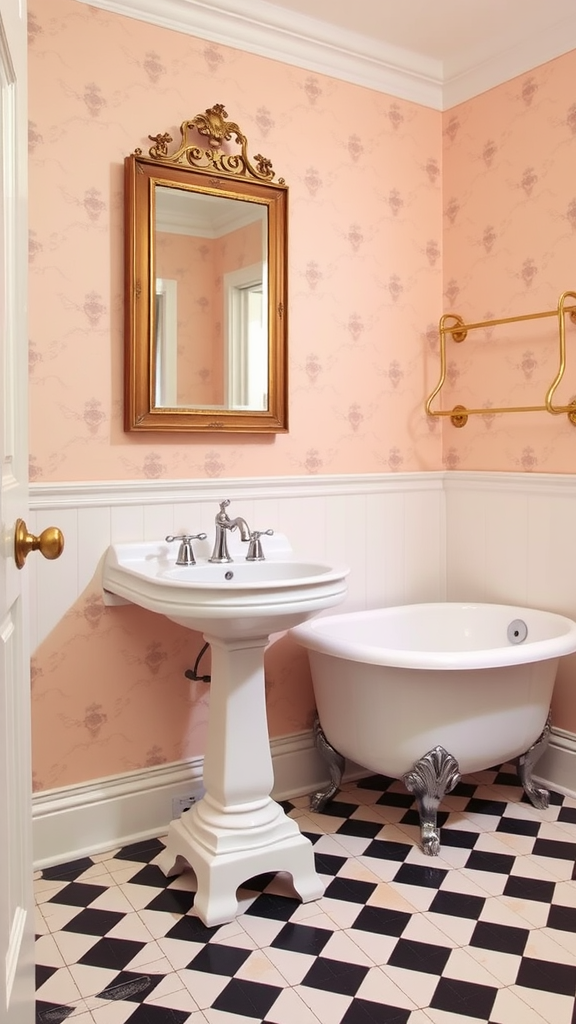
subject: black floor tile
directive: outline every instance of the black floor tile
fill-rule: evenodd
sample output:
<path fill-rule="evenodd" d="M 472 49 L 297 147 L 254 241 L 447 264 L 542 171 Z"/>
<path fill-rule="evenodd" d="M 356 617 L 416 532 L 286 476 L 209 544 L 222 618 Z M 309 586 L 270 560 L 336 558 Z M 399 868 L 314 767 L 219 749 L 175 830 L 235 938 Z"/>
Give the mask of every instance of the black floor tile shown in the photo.
<path fill-rule="evenodd" d="M 315 853 L 315 866 L 317 871 L 322 874 L 336 875 L 346 862 L 346 857 L 341 857 L 329 854 Z"/>
<path fill-rule="evenodd" d="M 576 843 L 537 838 L 534 844 L 533 855 L 571 861 L 576 861 Z"/>
<path fill-rule="evenodd" d="M 150 902 L 145 909 L 154 911 L 163 912 L 181 915 L 188 913 L 194 904 L 195 892 L 179 889 L 167 889 L 152 898 Z"/>
<path fill-rule="evenodd" d="M 446 869 L 438 868 L 431 866 L 425 866 L 413 864 L 403 864 L 394 877 L 394 882 L 410 885 L 431 888 L 439 888 L 444 881 L 448 873 Z"/>
<path fill-rule="evenodd" d="M 115 859 L 134 861 L 140 861 L 147 864 L 166 848 L 160 840 L 152 838 L 125 846 L 115 853 Z"/>
<path fill-rule="evenodd" d="M 465 813 L 469 814 L 473 813 L 477 813 L 495 816 L 499 817 L 503 815 L 508 805 L 503 801 L 482 799 L 472 797 L 465 806 Z"/>
<path fill-rule="evenodd" d="M 353 818 L 349 818 L 337 829 L 336 834 L 355 836 L 362 838 L 373 839 L 381 832 L 384 825 L 383 821 L 378 822 L 374 822 Z"/>
<path fill-rule="evenodd" d="M 516 980 L 516 984 L 524 987 L 561 994 L 574 997 L 576 990 L 576 966 L 561 964 L 529 958 L 522 959 Z"/>
<path fill-rule="evenodd" d="M 467 869 L 497 873 L 498 874 L 509 875 L 514 866 L 515 860 L 515 856 L 504 854 L 500 854 L 489 852 L 476 850 L 472 850 L 467 860 L 465 865 Z"/>
<path fill-rule="evenodd" d="M 106 891 L 107 887 L 102 885 L 97 885 L 79 882 L 71 882 L 52 896 L 47 902 L 81 907 L 86 908 L 99 896 Z"/>
<path fill-rule="evenodd" d="M 128 1018 L 129 1024 L 182 1024 L 189 1019 L 190 1013 L 150 1004 L 140 1004 L 135 1010 L 133 1014 Z"/>
<path fill-rule="evenodd" d="M 417 808 L 410 808 L 401 818 L 401 824 L 411 826 L 420 829 L 421 825 L 420 816 L 419 812 Z M 449 820 L 450 814 L 448 811 L 442 811 L 438 810 L 436 816 L 437 826 L 439 829 L 445 826 Z"/>
<path fill-rule="evenodd" d="M 511 875 L 506 882 L 504 890 L 504 895 L 516 898 L 548 903 L 552 902 L 555 889 L 555 882 L 546 880 L 536 879 L 515 875 Z"/>
<path fill-rule="evenodd" d="M 154 990 L 162 981 L 164 976 L 160 974 L 156 975 L 135 972 L 121 971 L 112 983 L 98 993 L 96 998 L 112 1001 L 125 1001 L 139 1003 L 152 994 Z"/>
<path fill-rule="evenodd" d="M 188 969 L 207 973 L 227 976 L 232 978 L 250 956 L 250 950 L 218 943 L 213 943 L 205 946 L 188 964 Z"/>
<path fill-rule="evenodd" d="M 363 966 L 326 958 L 318 957 L 301 982 L 302 985 L 345 995 L 354 996 L 360 987 L 369 969 Z"/>
<path fill-rule="evenodd" d="M 444 828 L 441 832 L 441 846 L 456 848 L 473 849 L 478 839 L 478 833 L 466 831 L 467 830 L 452 828 Z"/>
<path fill-rule="evenodd" d="M 314 845 L 322 838 L 323 833 L 311 833 L 303 830 L 301 834 L 310 841 L 311 844 Z"/>
<path fill-rule="evenodd" d="M 282 921 L 287 921 L 301 904 L 299 899 L 274 895 L 270 893 L 261 893 L 254 901 L 245 912 L 248 916 L 253 916 Z"/>
<path fill-rule="evenodd" d="M 80 964 L 103 968 L 114 969 L 119 971 L 124 969 L 144 947 L 145 943 L 129 940 L 106 937 L 101 939 L 93 946 L 78 960 Z"/>
<path fill-rule="evenodd" d="M 576 824 L 576 807 L 562 807 L 559 812 L 558 817 L 558 821 L 566 822 Z"/>
<path fill-rule="evenodd" d="M 143 868 L 139 869 L 129 880 L 130 884 L 145 885 L 157 888 L 167 888 L 174 879 L 167 877 L 161 869 L 157 865 L 151 864 L 146 864 Z"/>
<path fill-rule="evenodd" d="M 388 961 L 388 965 L 416 972 L 441 975 L 451 954 L 451 948 L 433 944 L 425 943 L 414 940 L 400 938 L 397 943 Z"/>
<path fill-rule="evenodd" d="M 239 979 L 232 979 L 216 999 L 212 1005 L 214 1009 L 255 1018 L 259 1022 L 268 1014 L 283 989 L 262 983 Z"/>
<path fill-rule="evenodd" d="M 375 802 L 379 806 L 387 806 L 405 808 L 410 808 L 414 802 L 414 798 L 411 794 L 394 791 L 392 792 L 386 792 Z"/>
<path fill-rule="evenodd" d="M 493 950 L 500 952 L 519 955 L 523 954 L 530 935 L 529 929 L 525 929 L 497 924 L 496 923 L 479 921 L 476 926 L 470 940 L 470 945 L 475 947 Z"/>
<path fill-rule="evenodd" d="M 275 877 L 275 872 L 267 872 L 248 878 L 243 884 L 243 888 L 255 892 L 264 892 L 268 885 L 272 882 Z"/>
<path fill-rule="evenodd" d="M 346 803 L 335 799 L 327 804 L 322 813 L 333 817 L 347 818 L 351 815 L 358 809 L 358 803 Z"/>
<path fill-rule="evenodd" d="M 335 877 L 328 885 L 325 891 L 324 896 L 328 898 L 342 900 L 354 903 L 365 904 L 376 888 L 376 883 L 342 877 Z"/>
<path fill-rule="evenodd" d="M 550 908 L 547 922 L 547 927 L 558 930 L 574 933 L 576 933 L 576 908 L 572 907 L 567 907 L 553 904 Z"/>
<path fill-rule="evenodd" d="M 70 1016 L 76 1008 L 72 1005 L 62 1005 L 41 1001 L 36 1001 L 36 1020 L 37 1024 L 59 1024 Z"/>
<path fill-rule="evenodd" d="M 340 1024 L 407 1024 L 411 1015 L 411 1011 L 381 1003 L 361 999 L 356 997 L 346 1011 Z"/>
<path fill-rule="evenodd" d="M 522 835 L 532 837 L 536 837 L 540 829 L 540 822 L 528 819 L 521 819 L 504 815 L 500 820 L 496 827 L 496 832 L 503 832 L 509 834 Z"/>
<path fill-rule="evenodd" d="M 88 909 L 83 910 L 78 914 L 61 929 L 65 931 L 89 935 L 97 935 L 104 936 L 126 916 L 122 913 L 108 910 Z"/>
<path fill-rule="evenodd" d="M 271 948 L 282 949 L 302 954 L 319 955 L 333 934 L 330 930 L 316 927 L 297 924 L 287 923 L 270 944 Z"/>
<path fill-rule="evenodd" d="M 188 915 L 180 918 L 170 930 L 166 934 L 165 938 L 194 942 L 207 942 L 217 934 L 221 926 L 208 927 L 203 924 L 197 916 L 192 915 Z"/>
<path fill-rule="evenodd" d="M 429 912 L 474 920 L 478 920 L 485 905 L 486 899 L 473 894 L 457 893 L 446 890 L 440 890 L 434 898 L 429 908 Z"/>
<path fill-rule="evenodd" d="M 409 913 L 397 910 L 372 906 L 365 906 L 361 911 L 351 927 L 355 930 L 400 937 L 407 926 L 411 918 Z"/>
<path fill-rule="evenodd" d="M 390 860 L 403 862 L 409 854 L 413 848 L 410 844 L 383 840 L 374 839 L 365 849 L 363 856 L 386 860 Z"/>
<path fill-rule="evenodd" d="M 46 966 L 37 963 L 35 969 L 35 987 L 38 991 L 44 983 L 59 969 L 51 966 Z"/>
<path fill-rule="evenodd" d="M 81 875 L 90 868 L 94 866 L 94 862 L 90 857 L 82 858 L 60 865 L 50 867 L 42 869 L 42 877 L 47 880 L 73 880 Z"/>
<path fill-rule="evenodd" d="M 461 779 L 450 793 L 453 795 L 464 797 L 472 797 L 477 789 L 476 784 L 464 782 Z"/>
<path fill-rule="evenodd" d="M 489 1021 L 491 1012 L 497 995 L 497 988 L 449 978 L 441 978 L 430 1003 L 430 1007 L 454 1014 L 476 1018 L 482 1021 Z"/>

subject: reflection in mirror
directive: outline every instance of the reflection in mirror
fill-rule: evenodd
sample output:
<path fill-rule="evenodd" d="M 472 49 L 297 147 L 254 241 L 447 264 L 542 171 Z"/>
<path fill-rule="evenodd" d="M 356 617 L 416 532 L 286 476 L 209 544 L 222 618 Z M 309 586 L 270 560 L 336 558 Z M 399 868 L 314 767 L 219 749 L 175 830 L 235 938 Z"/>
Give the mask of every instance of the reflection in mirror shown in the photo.
<path fill-rule="evenodd" d="M 271 164 L 259 155 L 251 163 L 246 154 L 246 139 L 219 104 L 181 126 L 182 144 L 176 155 L 168 156 L 169 135 L 154 136 L 149 158 L 137 152 L 126 159 L 127 264 L 126 271 L 126 430 L 223 430 L 277 432 L 287 430 L 286 375 L 286 248 L 287 189 L 282 179 L 274 185 Z M 191 141 L 193 132 L 210 137 L 211 149 L 204 150 Z M 227 152 L 232 135 L 241 147 L 241 155 Z"/>
<path fill-rule="evenodd" d="M 157 407 L 177 407 L 248 409 L 266 410 L 268 401 L 267 292 L 262 286 L 267 279 L 267 209 L 254 203 L 157 186 L 155 190 L 156 314 L 154 339 L 156 376 L 155 403 Z"/>

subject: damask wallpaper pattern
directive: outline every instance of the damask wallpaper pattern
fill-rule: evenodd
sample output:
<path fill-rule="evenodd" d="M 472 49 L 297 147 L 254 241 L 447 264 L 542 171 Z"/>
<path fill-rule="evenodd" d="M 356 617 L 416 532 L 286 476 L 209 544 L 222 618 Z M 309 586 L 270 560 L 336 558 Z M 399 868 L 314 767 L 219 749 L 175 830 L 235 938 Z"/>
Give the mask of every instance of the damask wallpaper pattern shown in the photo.
<path fill-rule="evenodd" d="M 529 404 L 549 383 L 557 349 L 551 326 L 524 329 L 504 342 L 490 329 L 450 351 L 446 401 L 487 407 L 462 430 L 424 415 L 424 401 L 438 375 L 438 318 L 444 309 L 474 320 L 554 307 L 561 290 L 576 287 L 576 107 L 573 96 L 576 50 L 445 113 L 68 0 L 30 0 L 30 477 L 34 482 L 195 479 L 478 469 L 572 473 L 576 432 L 563 418 L 530 413 L 507 418 L 490 412 L 499 403 Z M 273 437 L 129 436 L 122 430 L 123 292 L 123 158 L 154 135 L 221 101 L 248 136 L 251 150 L 268 156 L 289 185 L 289 311 L 290 433 Z M 202 753 L 208 695 L 204 684 L 191 684 L 182 673 L 203 642 L 198 635 L 192 648 L 176 626 L 136 608 L 104 608 L 98 575 L 33 655 L 34 786 L 41 790 Z M 302 654 L 284 638 L 269 648 L 266 695 L 272 736 L 308 728 L 314 710 L 310 681 Z M 569 348 L 567 396 L 576 395 L 576 363 Z"/>

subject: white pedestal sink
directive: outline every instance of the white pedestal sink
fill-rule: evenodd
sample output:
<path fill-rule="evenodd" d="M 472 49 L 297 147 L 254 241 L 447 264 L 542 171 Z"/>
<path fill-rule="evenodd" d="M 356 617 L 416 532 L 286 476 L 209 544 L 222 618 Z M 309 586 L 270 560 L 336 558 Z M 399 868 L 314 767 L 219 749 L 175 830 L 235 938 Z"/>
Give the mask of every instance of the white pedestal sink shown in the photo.
<path fill-rule="evenodd" d="M 197 875 L 196 913 L 207 926 L 217 926 L 233 919 L 238 909 L 236 890 L 246 880 L 262 872 L 286 871 L 292 875 L 294 886 L 304 902 L 320 898 L 325 888 L 315 869 L 312 845 L 272 798 L 273 776 L 266 716 L 264 677 L 264 653 L 270 634 L 292 628 L 345 598 L 347 569 L 285 556 L 251 564 L 241 560 L 226 564 L 212 564 L 203 559 L 193 566 L 175 566 L 175 545 L 161 542 L 112 545 L 107 551 L 102 572 L 106 604 L 130 602 L 162 614 L 188 628 L 201 631 L 212 648 L 210 712 L 204 766 L 205 796 L 179 819 L 171 823 L 160 865 L 167 875 L 179 873 L 187 862 Z"/>

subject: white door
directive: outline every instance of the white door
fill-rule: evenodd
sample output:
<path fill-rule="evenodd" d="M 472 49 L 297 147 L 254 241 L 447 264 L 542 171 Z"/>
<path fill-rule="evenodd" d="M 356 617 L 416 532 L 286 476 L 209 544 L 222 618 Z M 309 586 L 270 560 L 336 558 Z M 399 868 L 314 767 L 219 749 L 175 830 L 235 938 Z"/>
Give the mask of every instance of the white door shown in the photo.
<path fill-rule="evenodd" d="M 19 572 L 14 561 L 14 530 L 17 517 L 26 517 L 28 495 L 27 438 L 27 329 L 26 306 L 27 255 L 26 164 L 27 157 L 26 64 L 26 0 L 0 0 L 0 363 L 2 403 L 0 414 L 0 453 L 2 472 L 0 491 L 0 727 L 0 876 L 0 1024 L 30 1024 L 34 1019 L 34 974 L 31 824 L 31 771 L 29 709 L 30 699 L 26 593 L 26 568 Z"/>

